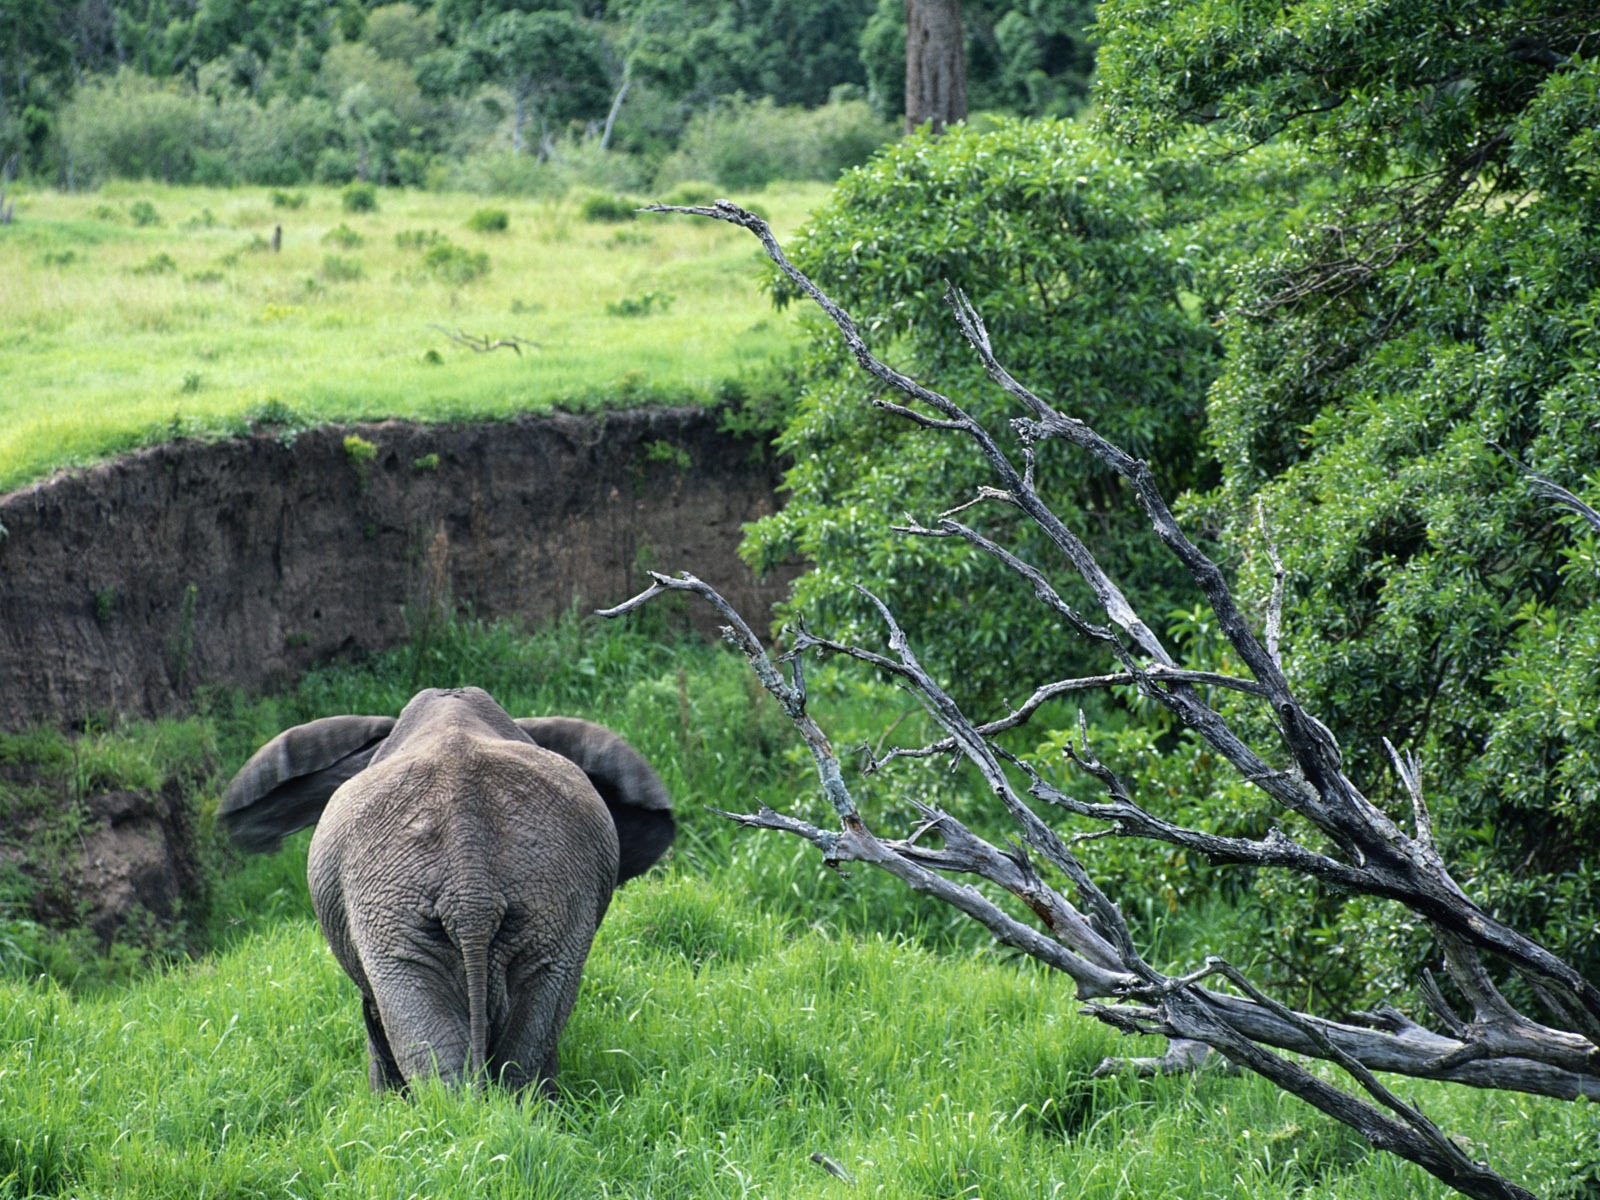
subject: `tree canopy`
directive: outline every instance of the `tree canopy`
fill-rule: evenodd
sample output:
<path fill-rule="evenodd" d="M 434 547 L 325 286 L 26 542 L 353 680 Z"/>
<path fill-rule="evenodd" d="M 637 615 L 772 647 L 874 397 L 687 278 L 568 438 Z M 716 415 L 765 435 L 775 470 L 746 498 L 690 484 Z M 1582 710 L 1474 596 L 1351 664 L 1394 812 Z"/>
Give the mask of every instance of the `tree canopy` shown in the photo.
<path fill-rule="evenodd" d="M 1600 26 L 1592 7 L 1541 3 L 1420 3 L 1166 6 L 1111 0 L 1101 7 L 1101 127 L 1145 147 L 1200 126 L 1223 153 L 1267 139 L 1292 141 L 1326 164 L 1338 189 L 1282 247 L 1247 264 L 1224 322 L 1225 359 L 1208 408 L 1222 478 L 1208 513 L 1230 542 L 1257 597 L 1270 588 L 1270 570 L 1251 525 L 1263 511 L 1278 532 L 1294 601 L 1284 620 L 1299 649 L 1290 669 L 1298 688 L 1341 722 L 1340 741 L 1356 756 L 1380 755 L 1383 735 L 1417 750 L 1441 807 L 1451 848 L 1497 905 L 1590 972 L 1600 967 L 1600 926 L 1572 915 L 1600 911 L 1591 864 L 1600 847 L 1599 602 L 1593 537 L 1577 536 L 1527 489 L 1530 471 L 1593 497 L 1600 465 L 1600 373 L 1593 350 L 1600 292 L 1600 172 L 1596 172 L 1600 71 L 1590 54 Z"/>
<path fill-rule="evenodd" d="M 548 149 L 551 138 L 605 135 L 606 144 L 643 158 L 648 170 L 672 153 L 700 119 L 722 107 L 769 100 L 777 107 L 816 108 L 837 100 L 870 96 L 880 119 L 897 117 L 904 97 L 905 17 L 898 0 L 887 40 L 876 23 L 889 12 L 842 0 L 793 5 L 768 0 L 265 0 L 21 0 L 0 10 L 0 165 L 71 186 L 93 181 L 97 171 L 139 169 L 129 155 L 99 152 L 110 137 L 95 135 L 91 154 L 79 137 L 104 106 L 73 112 L 78 97 L 117 89 L 189 103 L 187 155 L 150 162 L 147 171 L 175 181 L 279 183 L 296 178 L 340 182 L 360 172 L 383 182 L 419 183 L 428 166 L 512 142 L 514 150 Z M 1021 114 L 1063 113 L 1084 103 L 1093 59 L 1083 29 L 1090 15 L 1087 3 L 1053 6 L 978 0 L 961 5 L 973 107 Z M 234 144 L 258 140 L 239 98 L 291 125 L 330 129 L 318 150 L 245 155 Z M 408 114 L 383 99 L 399 78 L 429 101 Z M 363 82 L 376 99 L 344 92 Z M 530 123 L 542 134 L 522 144 Z M 877 86 L 891 76 L 892 94 Z"/>

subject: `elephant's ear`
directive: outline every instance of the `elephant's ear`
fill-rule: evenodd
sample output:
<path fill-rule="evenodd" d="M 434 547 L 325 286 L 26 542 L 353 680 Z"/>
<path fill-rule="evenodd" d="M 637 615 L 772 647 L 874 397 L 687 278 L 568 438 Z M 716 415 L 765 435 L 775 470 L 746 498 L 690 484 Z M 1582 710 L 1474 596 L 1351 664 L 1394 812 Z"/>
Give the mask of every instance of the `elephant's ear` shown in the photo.
<path fill-rule="evenodd" d="M 331 795 L 341 784 L 363 770 L 395 725 L 394 717 L 333 716 L 290 728 L 260 748 L 243 766 L 226 789 L 217 815 L 234 843 L 247 851 L 260 853 L 275 850 L 283 837 L 316 823 Z"/>
<path fill-rule="evenodd" d="M 584 771 L 607 806 L 617 830 L 619 845 L 618 884 L 644 872 L 662 856 L 675 838 L 675 824 L 669 792 L 647 760 L 619 735 L 597 724 L 573 717 L 520 718 L 515 723 L 538 745 L 568 758 Z"/>

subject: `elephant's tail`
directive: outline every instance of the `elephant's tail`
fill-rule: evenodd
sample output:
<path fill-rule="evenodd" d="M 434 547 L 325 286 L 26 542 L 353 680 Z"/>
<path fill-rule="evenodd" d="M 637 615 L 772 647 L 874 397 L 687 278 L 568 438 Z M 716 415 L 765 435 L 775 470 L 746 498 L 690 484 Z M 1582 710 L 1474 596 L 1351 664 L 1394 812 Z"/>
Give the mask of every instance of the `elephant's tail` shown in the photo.
<path fill-rule="evenodd" d="M 488 1027 L 488 960 L 489 942 L 494 930 L 494 923 L 469 921 L 461 932 L 458 948 L 462 956 L 467 992 L 470 1043 L 469 1047 L 468 1076 L 474 1086 L 483 1087 L 486 1082 Z"/>

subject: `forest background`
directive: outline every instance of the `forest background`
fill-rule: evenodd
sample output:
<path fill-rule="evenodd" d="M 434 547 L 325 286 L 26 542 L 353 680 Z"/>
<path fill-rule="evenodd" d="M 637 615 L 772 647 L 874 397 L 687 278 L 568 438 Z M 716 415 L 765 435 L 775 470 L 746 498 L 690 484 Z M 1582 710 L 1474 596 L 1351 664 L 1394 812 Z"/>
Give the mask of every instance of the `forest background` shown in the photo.
<path fill-rule="evenodd" d="M 71 189 L 117 175 L 205 185 L 369 182 L 536 194 L 571 176 L 539 167 L 561 162 L 620 187 L 703 178 L 746 188 L 777 178 L 832 178 L 890 136 L 905 94 L 905 21 L 901 3 L 654 0 L 534 4 L 476 0 L 371 5 L 359 0 L 18 0 L 0 13 L 0 165 Z M 972 109 L 1065 116 L 1084 105 L 1093 64 L 1087 3 L 1021 5 L 985 2 L 964 6 Z"/>

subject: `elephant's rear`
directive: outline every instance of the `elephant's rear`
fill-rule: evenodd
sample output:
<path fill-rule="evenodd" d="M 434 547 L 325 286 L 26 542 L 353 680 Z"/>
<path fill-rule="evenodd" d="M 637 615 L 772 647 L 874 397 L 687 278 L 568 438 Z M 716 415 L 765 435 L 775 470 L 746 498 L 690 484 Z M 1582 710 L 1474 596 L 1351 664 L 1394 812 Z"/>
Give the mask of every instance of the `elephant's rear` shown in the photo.
<path fill-rule="evenodd" d="M 562 757 L 522 743 L 452 731 L 437 739 L 422 739 L 376 764 L 332 803 L 313 844 L 313 888 L 319 914 L 340 962 L 375 1003 L 392 1058 L 406 1081 L 422 1074 L 500 1078 L 514 1087 L 555 1074 L 557 1040 L 575 999 L 580 975 L 618 870 L 616 835 L 609 815 L 583 773 Z M 316 888 L 318 865 L 331 862 L 337 896 Z"/>

